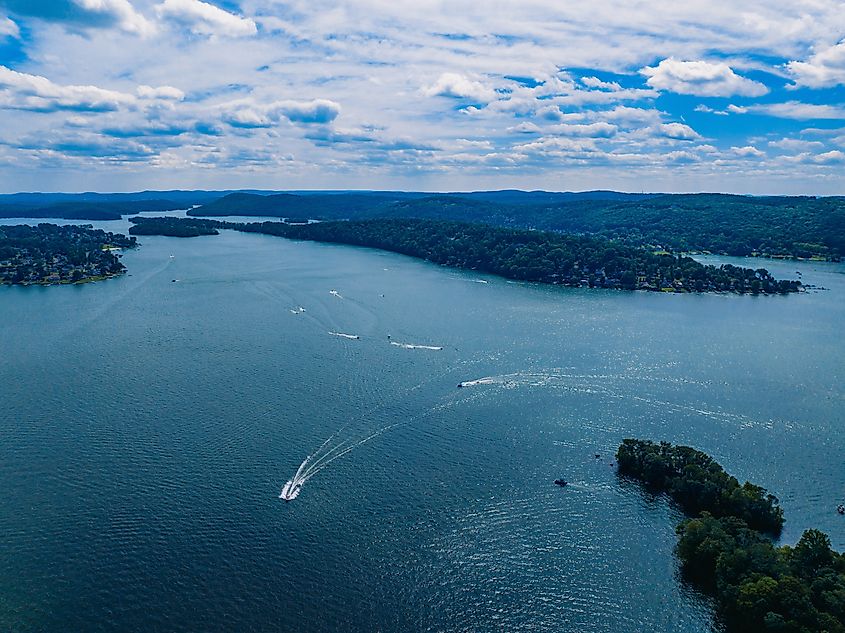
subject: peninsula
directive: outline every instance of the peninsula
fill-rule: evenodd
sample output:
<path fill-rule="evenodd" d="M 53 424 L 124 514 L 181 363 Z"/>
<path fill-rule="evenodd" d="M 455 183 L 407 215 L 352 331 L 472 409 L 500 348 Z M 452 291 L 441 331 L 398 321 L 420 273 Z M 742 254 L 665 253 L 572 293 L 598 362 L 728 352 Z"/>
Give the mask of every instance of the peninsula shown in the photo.
<path fill-rule="evenodd" d="M 308 224 L 295 224 L 280 222 L 242 223 L 194 218 L 156 218 L 134 217 L 132 232 L 164 235 L 197 234 L 201 231 L 228 229 L 272 235 L 293 239 L 363 246 L 400 253 L 442 265 L 494 274 L 511 279 L 575 287 L 674 292 L 718 292 L 779 294 L 797 292 L 802 288 L 799 281 L 777 280 L 764 268 L 754 270 L 726 264 L 718 267 L 702 264 L 689 257 L 655 252 L 647 248 L 630 246 L 604 237 L 566 234 L 439 220 L 407 219 L 389 219 L 317 222 Z"/>
<path fill-rule="evenodd" d="M 788 631 L 794 633 L 845 632 L 845 555 L 832 550 L 828 536 L 815 528 L 806 530 L 796 545 L 776 547 L 769 537 L 779 535 L 783 524 L 783 514 L 776 498 L 760 487 L 747 482 L 742 485 L 707 454 L 688 447 L 626 438 L 617 451 L 619 474 L 637 480 L 653 491 L 666 493 L 691 517 L 676 527 L 679 539 L 676 549 L 685 579 L 698 589 L 714 598 L 719 616 L 729 633 Z"/>
<path fill-rule="evenodd" d="M 26 285 L 38 284 L 45 285 L 75 283 L 100 280 L 122 274 L 126 270 L 117 251 L 136 246 L 136 238 L 95 229 L 88 225 L 76 225 L 60 226 L 54 224 L 42 223 L 36 226 L 22 225 L 0 226 L 0 283 Z"/>

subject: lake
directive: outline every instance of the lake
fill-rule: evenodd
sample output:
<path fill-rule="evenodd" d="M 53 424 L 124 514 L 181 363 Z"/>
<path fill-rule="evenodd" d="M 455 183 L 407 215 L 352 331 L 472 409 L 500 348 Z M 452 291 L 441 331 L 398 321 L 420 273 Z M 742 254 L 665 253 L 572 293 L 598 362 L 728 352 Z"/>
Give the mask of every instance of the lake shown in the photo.
<path fill-rule="evenodd" d="M 786 515 L 783 543 L 793 543 L 811 526 L 827 531 L 836 549 L 845 549 L 845 519 L 834 510 L 845 498 L 845 264 L 704 258 L 758 267 L 828 289 L 787 296 L 684 295 L 558 288 L 451 270 L 390 253 L 225 231 L 215 238 L 139 237 L 141 247 L 123 255 L 129 274 L 99 283 L 58 287 L 0 287 L 0 631 L 422 631 L 701 632 L 713 630 L 711 606 L 680 583 L 672 551 L 679 512 L 615 476 L 613 451 L 626 436 L 685 443 L 710 453 L 738 478 L 761 484 L 780 498 Z M 277 496 L 309 453 L 311 473 L 297 499 L 287 504 Z M 101 222 L 97 227 L 126 231 L 127 222 Z M 565 489 L 552 485 L 559 476 L 571 482 Z"/>

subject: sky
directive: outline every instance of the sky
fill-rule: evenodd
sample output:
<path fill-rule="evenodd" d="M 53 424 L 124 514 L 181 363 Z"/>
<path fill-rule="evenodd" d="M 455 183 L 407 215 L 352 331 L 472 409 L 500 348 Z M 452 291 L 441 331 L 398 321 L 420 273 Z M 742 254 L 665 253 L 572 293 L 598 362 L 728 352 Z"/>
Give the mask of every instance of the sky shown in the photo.
<path fill-rule="evenodd" d="M 713 191 L 759 194 L 845 194 L 845 2 L 832 0 L 686 0 L 487 0 L 347 0 L 0 0 L 0 191 L 126 191 L 169 188 L 378 189 L 445 191 L 515 188 L 552 190 Z"/>

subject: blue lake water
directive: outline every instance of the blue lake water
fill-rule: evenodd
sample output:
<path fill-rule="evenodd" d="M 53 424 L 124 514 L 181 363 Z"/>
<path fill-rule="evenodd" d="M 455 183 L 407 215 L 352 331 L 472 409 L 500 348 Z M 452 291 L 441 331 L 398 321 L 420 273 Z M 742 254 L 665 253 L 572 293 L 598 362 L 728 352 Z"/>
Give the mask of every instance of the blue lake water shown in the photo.
<path fill-rule="evenodd" d="M 554 288 L 447 269 L 379 251 L 229 232 L 193 239 L 140 237 L 141 248 L 123 255 L 130 274 L 100 283 L 46 288 L 0 288 L 0 631 L 562 631 L 711 631 L 710 605 L 680 584 L 672 551 L 677 511 L 617 478 L 610 461 L 621 438 L 638 437 L 689 444 L 713 454 L 732 474 L 767 487 L 781 499 L 787 519 L 783 542 L 794 543 L 809 526 L 826 530 L 836 548 L 845 550 L 845 521 L 834 509 L 845 497 L 845 265 L 727 260 L 802 279 L 828 290 L 783 297 L 676 295 Z M 277 497 L 303 459 L 327 440 L 328 457 L 291 504 Z M 127 230 L 126 222 L 94 223 L 108 230 Z M 435 346 L 443 350 L 409 349 L 393 343 Z M 559 476 L 572 482 L 562 490 L 551 483 Z"/>

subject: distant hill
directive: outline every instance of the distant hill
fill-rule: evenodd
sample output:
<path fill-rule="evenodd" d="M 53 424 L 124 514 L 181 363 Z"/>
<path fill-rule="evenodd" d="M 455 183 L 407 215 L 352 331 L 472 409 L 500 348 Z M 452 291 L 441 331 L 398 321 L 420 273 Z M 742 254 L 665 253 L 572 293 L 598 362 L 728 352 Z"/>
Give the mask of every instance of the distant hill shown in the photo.
<path fill-rule="evenodd" d="M 107 220 L 144 211 L 160 211 L 198 207 L 188 211 L 191 216 L 258 216 L 336 220 L 391 218 L 450 220 L 608 237 L 630 245 L 680 252 L 703 251 L 741 256 L 755 254 L 839 259 L 845 255 L 845 197 L 758 197 L 709 193 L 687 194 L 626 193 L 609 191 L 557 192 L 511 190 L 437 193 L 388 191 L 174 191 L 161 192 L 60 194 L 56 193 L 27 193 L 0 195 L 0 217 L 26 217 Z"/>
<path fill-rule="evenodd" d="M 610 237 L 628 244 L 680 251 L 707 251 L 741 256 L 757 254 L 838 259 L 845 255 L 845 197 L 758 197 L 718 194 L 623 194 L 612 192 L 563 193 L 499 191 L 426 195 L 398 198 L 389 193 L 280 194 L 267 196 L 242 193 L 231 194 L 189 212 L 193 216 L 261 215 L 273 217 L 302 217 L 325 220 L 387 218 L 440 219 Z"/>
<path fill-rule="evenodd" d="M 115 202 L 85 201 L 77 200 L 71 201 L 55 202 L 41 206 L 23 203 L 12 204 L 0 202 L 0 218 L 15 218 L 20 217 L 54 219 L 107 220 L 117 220 L 126 215 L 132 215 L 144 211 L 154 211 L 158 212 L 185 208 L 184 203 L 178 201 L 150 199 L 146 200 Z"/>

